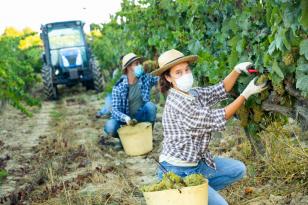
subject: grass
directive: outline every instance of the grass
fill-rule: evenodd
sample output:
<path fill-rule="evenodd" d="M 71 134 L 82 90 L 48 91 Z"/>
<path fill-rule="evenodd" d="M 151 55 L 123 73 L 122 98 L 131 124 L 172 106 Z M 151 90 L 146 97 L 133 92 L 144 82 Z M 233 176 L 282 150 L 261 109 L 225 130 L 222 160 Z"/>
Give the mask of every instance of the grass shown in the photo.
<path fill-rule="evenodd" d="M 7 171 L 2 169 L 0 169 L 0 184 L 2 184 L 2 182 L 8 175 Z"/>
<path fill-rule="evenodd" d="M 306 133 L 301 132 L 296 125 L 283 126 L 277 123 L 273 123 L 263 131 L 259 133 L 262 142 L 265 146 L 266 151 L 264 155 L 253 156 L 249 142 L 245 139 L 237 145 L 235 145 L 237 149 L 230 153 L 232 157 L 239 159 L 245 163 L 247 167 L 247 177 L 238 183 L 223 191 L 223 193 L 229 201 L 230 204 L 249 204 L 254 201 L 269 200 L 269 201 L 276 196 L 281 197 L 280 204 L 289 204 L 294 197 L 287 197 L 298 193 L 304 195 L 308 194 L 308 150 L 304 146 L 301 140 Z M 229 147 L 231 145 L 227 143 Z"/>

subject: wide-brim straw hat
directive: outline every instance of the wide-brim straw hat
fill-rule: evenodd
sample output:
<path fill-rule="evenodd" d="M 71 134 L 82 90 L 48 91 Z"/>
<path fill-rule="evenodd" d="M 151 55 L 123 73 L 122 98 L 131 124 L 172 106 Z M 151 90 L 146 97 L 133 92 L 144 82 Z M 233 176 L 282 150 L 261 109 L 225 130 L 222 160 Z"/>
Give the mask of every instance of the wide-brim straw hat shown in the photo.
<path fill-rule="evenodd" d="M 137 60 L 143 61 L 143 57 L 139 56 L 137 56 L 137 55 L 133 53 L 130 53 L 126 55 L 122 58 L 122 70 L 123 70 L 132 63 Z"/>
<path fill-rule="evenodd" d="M 197 55 L 192 55 L 186 56 L 182 53 L 179 51 L 175 49 L 171 49 L 161 54 L 158 59 L 159 68 L 151 73 L 154 75 L 159 76 L 166 71 L 172 67 L 183 62 L 185 62 L 192 63 L 197 61 L 198 57 Z"/>

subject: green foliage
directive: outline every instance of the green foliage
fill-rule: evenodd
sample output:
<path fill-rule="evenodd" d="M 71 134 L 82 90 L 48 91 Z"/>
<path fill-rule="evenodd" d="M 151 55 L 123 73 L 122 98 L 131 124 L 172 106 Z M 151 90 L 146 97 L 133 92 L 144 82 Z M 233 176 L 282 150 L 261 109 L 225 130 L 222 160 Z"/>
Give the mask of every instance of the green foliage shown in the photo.
<path fill-rule="evenodd" d="M 39 101 L 36 100 L 31 97 L 28 92 L 31 87 L 36 83 L 37 79 L 33 69 L 36 63 L 31 60 L 35 58 L 29 54 L 30 50 L 23 51 L 18 48 L 19 43 L 22 37 L 14 37 L 2 35 L 0 39 L 0 51 L 1 55 L 0 62 L 0 100 L 8 101 L 12 105 L 28 115 L 32 115 L 27 110 L 24 105 L 25 104 L 32 106 L 33 105 L 38 105 Z"/>
<path fill-rule="evenodd" d="M 0 186 L 2 182 L 8 175 L 8 174 L 6 170 L 0 169 Z"/>
<path fill-rule="evenodd" d="M 167 172 L 169 173 L 164 174 L 163 178 L 160 182 L 149 185 L 143 186 L 141 189 L 142 192 L 150 192 L 166 190 L 171 189 L 179 189 L 184 187 L 195 186 L 200 185 L 206 182 L 205 177 L 201 174 L 192 174 L 182 179 L 181 177 L 172 172 Z"/>
<path fill-rule="evenodd" d="M 102 64 L 108 69 L 112 68 L 119 63 L 119 56 L 132 51 L 145 56 L 147 58 L 156 60 L 158 55 L 169 49 L 175 48 L 187 54 L 195 54 L 200 56 L 193 70 L 195 78 L 199 85 L 215 84 L 222 80 L 233 68 L 238 62 L 249 61 L 253 62 L 261 74 L 268 69 L 269 88 L 267 92 L 250 98 L 241 113 L 245 120 L 244 124 L 251 133 L 255 133 L 272 120 L 285 121 L 285 118 L 279 115 L 267 112 L 259 112 L 260 106 L 273 90 L 282 99 L 276 103 L 285 106 L 292 106 L 295 101 L 284 88 L 286 81 L 291 82 L 294 88 L 298 89 L 303 96 L 308 96 L 308 66 L 308 38 L 307 34 L 308 28 L 307 18 L 308 4 L 305 0 L 284 1 L 276 0 L 263 1 L 251 0 L 235 2 L 231 0 L 211 1 L 196 0 L 192 1 L 180 0 L 176 1 L 162 0 L 122 0 L 122 10 L 113 16 L 110 23 L 104 24 L 100 27 L 102 35 L 94 40 L 92 45 Z M 239 95 L 254 76 L 246 76 L 242 75 L 234 89 L 234 94 Z M 253 117 L 254 113 L 258 113 L 257 117 Z M 258 112 L 254 107 L 258 106 Z"/>

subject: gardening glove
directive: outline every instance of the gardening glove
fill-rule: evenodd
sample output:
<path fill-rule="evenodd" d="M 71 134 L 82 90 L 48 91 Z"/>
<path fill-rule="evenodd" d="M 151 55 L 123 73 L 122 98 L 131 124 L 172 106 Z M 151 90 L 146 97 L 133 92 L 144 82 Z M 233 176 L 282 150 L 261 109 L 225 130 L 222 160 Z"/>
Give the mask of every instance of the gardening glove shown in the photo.
<path fill-rule="evenodd" d="M 125 119 L 126 124 L 129 125 L 133 126 L 137 124 L 138 123 L 137 120 L 133 119 L 132 119 L 128 116 L 126 116 Z"/>
<path fill-rule="evenodd" d="M 128 116 L 125 116 L 124 121 L 125 119 L 126 124 L 128 125 L 131 120 L 132 119 Z"/>
<path fill-rule="evenodd" d="M 245 89 L 241 94 L 241 95 L 245 97 L 246 101 L 251 95 L 258 93 L 259 93 L 265 90 L 266 89 L 267 89 L 266 83 L 260 84 L 261 85 L 256 85 L 256 83 L 257 77 L 255 77 L 248 85 Z"/>
<path fill-rule="evenodd" d="M 250 68 L 253 64 L 250 62 L 245 62 L 237 64 L 234 68 L 235 71 L 240 74 L 243 72 L 244 72 L 248 75 L 250 75 L 249 71 L 248 73 L 248 68 Z"/>
<path fill-rule="evenodd" d="M 129 121 L 128 125 L 133 126 L 134 126 L 139 122 L 135 119 L 133 119 Z"/>

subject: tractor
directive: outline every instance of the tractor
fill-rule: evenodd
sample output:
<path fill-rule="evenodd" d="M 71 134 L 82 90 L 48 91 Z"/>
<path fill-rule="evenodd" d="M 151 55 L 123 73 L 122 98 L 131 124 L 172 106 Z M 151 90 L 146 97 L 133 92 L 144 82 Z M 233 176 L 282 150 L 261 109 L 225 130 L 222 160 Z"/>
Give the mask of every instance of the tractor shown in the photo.
<path fill-rule="evenodd" d="M 83 30 L 84 24 L 82 21 L 66 21 L 62 22 L 49 23 L 41 26 L 41 31 L 40 36 L 44 45 L 44 51 L 42 55 L 43 66 L 42 69 L 42 76 L 44 87 L 44 92 L 47 99 L 54 100 L 58 99 L 59 95 L 57 85 L 61 84 L 70 87 L 80 83 L 88 89 L 94 89 L 98 92 L 103 91 L 104 80 L 98 66 L 98 62 L 92 54 L 90 48 L 87 43 L 85 34 Z"/>

